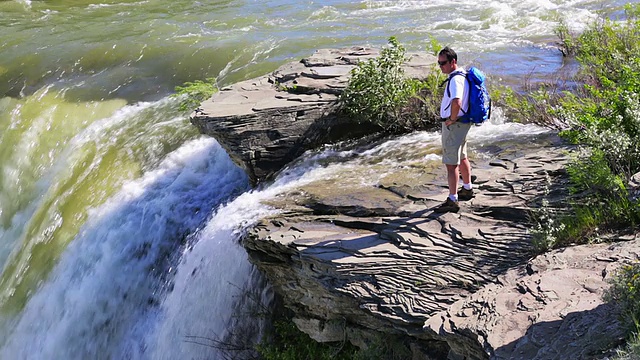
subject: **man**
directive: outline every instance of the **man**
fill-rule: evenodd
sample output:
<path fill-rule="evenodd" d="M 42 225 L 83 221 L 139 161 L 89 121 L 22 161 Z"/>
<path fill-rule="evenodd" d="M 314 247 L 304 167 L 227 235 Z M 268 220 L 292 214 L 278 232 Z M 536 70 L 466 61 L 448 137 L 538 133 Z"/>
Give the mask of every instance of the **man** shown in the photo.
<path fill-rule="evenodd" d="M 443 121 L 442 126 L 442 132 L 443 162 L 446 166 L 449 191 L 449 196 L 444 202 L 433 210 L 438 213 L 458 212 L 460 208 L 457 200 L 470 200 L 473 196 L 473 192 L 471 180 L 471 167 L 467 155 L 467 145 L 466 138 L 471 126 L 470 122 L 462 117 L 468 109 L 469 86 L 464 75 L 464 69 L 457 66 L 457 55 L 454 50 L 446 47 L 439 52 L 438 59 L 438 65 L 443 73 L 449 75 L 441 105 L 440 114 Z M 462 174 L 463 186 L 458 192 L 458 179 Z M 463 75 L 456 76 L 459 73 Z"/>

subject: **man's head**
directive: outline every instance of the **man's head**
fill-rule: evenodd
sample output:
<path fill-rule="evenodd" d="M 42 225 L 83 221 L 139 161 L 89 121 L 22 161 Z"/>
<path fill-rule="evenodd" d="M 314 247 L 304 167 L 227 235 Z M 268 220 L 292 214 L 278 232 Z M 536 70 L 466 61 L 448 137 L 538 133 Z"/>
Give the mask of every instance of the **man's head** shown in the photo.
<path fill-rule="evenodd" d="M 446 74 L 449 74 L 457 69 L 457 55 L 455 51 L 447 46 L 440 51 L 438 55 L 438 64 L 442 72 Z"/>

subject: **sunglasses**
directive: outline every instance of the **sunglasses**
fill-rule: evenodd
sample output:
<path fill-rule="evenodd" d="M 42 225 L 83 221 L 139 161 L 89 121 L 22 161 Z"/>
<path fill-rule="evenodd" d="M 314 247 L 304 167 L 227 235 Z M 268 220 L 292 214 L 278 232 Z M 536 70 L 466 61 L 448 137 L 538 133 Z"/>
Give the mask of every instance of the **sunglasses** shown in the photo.
<path fill-rule="evenodd" d="M 445 61 L 437 61 L 438 65 L 441 66 L 442 66 L 448 63 L 449 62 L 451 62 L 447 60 Z"/>

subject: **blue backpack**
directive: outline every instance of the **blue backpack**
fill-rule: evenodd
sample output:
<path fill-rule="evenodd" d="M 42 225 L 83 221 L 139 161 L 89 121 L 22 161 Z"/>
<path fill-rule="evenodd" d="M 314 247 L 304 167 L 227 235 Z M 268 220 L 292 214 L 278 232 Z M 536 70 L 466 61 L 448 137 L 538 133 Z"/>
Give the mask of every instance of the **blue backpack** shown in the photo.
<path fill-rule="evenodd" d="M 472 66 L 466 73 L 462 72 L 455 72 L 446 80 L 447 84 L 447 94 L 450 98 L 449 82 L 455 75 L 460 75 L 465 77 L 469 85 L 469 100 L 468 105 L 469 107 L 465 114 L 459 118 L 463 123 L 473 123 L 478 126 L 480 125 L 490 118 L 491 112 L 491 99 L 485 84 L 485 75 L 478 69 Z"/>

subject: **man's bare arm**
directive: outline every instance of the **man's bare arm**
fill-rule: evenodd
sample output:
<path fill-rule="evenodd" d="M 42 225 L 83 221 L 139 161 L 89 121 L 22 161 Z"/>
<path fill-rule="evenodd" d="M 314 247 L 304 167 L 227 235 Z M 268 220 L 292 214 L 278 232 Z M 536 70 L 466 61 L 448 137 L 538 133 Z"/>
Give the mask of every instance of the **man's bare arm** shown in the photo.
<path fill-rule="evenodd" d="M 461 99 L 459 98 L 454 98 L 451 102 L 451 116 L 445 122 L 445 126 L 449 126 L 457 121 L 458 115 L 461 108 Z"/>

